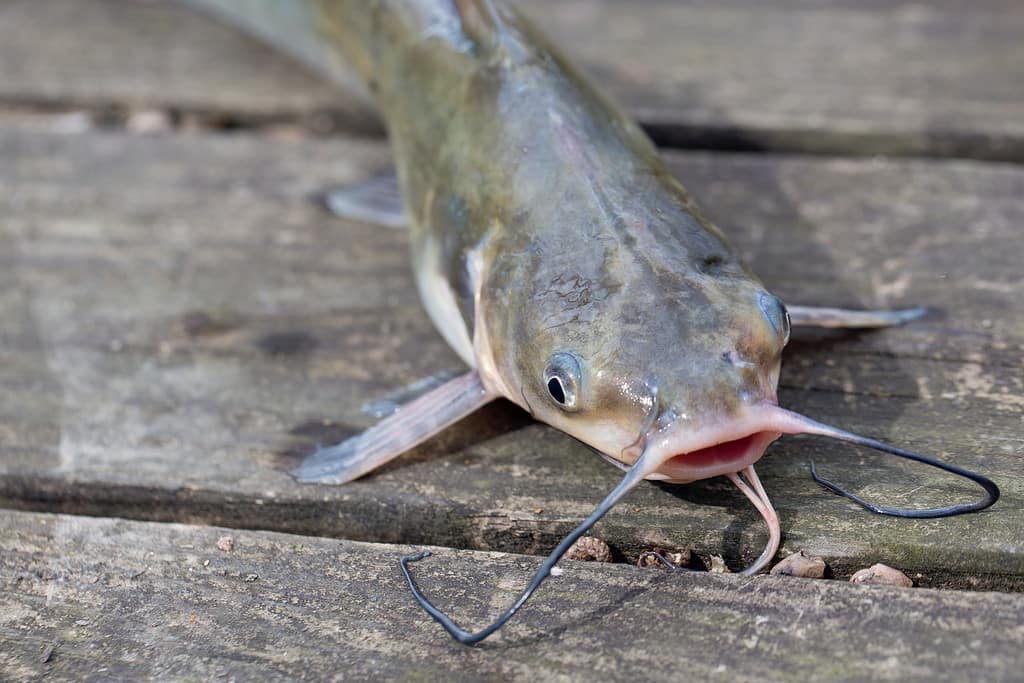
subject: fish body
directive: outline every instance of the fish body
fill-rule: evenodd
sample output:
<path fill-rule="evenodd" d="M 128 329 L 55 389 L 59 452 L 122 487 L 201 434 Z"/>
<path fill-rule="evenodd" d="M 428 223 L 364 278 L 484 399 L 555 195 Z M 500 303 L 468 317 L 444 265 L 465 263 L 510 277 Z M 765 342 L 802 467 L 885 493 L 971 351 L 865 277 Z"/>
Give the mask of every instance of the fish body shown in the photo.
<path fill-rule="evenodd" d="M 456 9 L 446 3 L 418 3 L 435 9 L 402 23 L 408 48 L 385 52 L 377 95 L 390 132 L 410 226 L 414 268 L 421 295 L 438 329 L 467 364 L 478 369 L 485 387 L 615 458 L 637 440 L 657 394 L 661 410 L 673 410 L 691 425 L 739 411 L 743 402 L 773 399 L 785 322 L 776 303 L 776 330 L 760 308 L 765 289 L 739 261 L 719 231 L 700 213 L 640 128 L 578 75 L 524 18 L 509 10 L 500 15 L 501 28 L 482 38 L 466 33 Z M 552 401 L 544 370 L 558 354 L 577 365 L 577 403 L 570 411 Z M 709 368 L 705 360 L 710 354 L 722 362 Z M 738 363 L 723 360 L 731 352 Z"/>
<path fill-rule="evenodd" d="M 427 393 L 357 437 L 313 454 L 296 473 L 303 482 L 342 483 L 359 477 L 495 398 L 506 397 L 539 419 L 581 440 L 629 473 L 592 516 L 556 549 L 522 597 L 498 622 L 477 635 L 461 631 L 419 594 L 403 560 L 409 584 L 430 614 L 463 642 L 477 642 L 501 625 L 541 582 L 572 540 L 596 522 L 627 491 L 645 478 L 685 482 L 726 474 L 746 494 L 768 522 L 771 540 L 749 573 L 769 562 L 779 544 L 779 522 L 752 466 L 781 433 L 810 432 L 851 441 L 962 473 L 955 468 L 818 423 L 777 407 L 776 386 L 791 322 L 823 326 L 878 326 L 904 322 L 922 311 L 857 312 L 784 306 L 738 258 L 728 242 L 669 171 L 644 132 L 585 78 L 515 9 L 495 0 L 186 0 L 216 12 L 290 52 L 335 81 L 349 86 L 352 67 L 381 111 L 392 143 L 417 285 L 432 322 L 471 370 Z M 940 509 L 946 515 L 990 506 L 999 492 L 990 481 L 973 474 L 991 496 L 983 503 Z"/>
<path fill-rule="evenodd" d="M 484 2 L 314 0 L 300 3 L 275 2 L 277 27 L 269 25 L 261 32 L 336 78 L 335 64 L 352 64 L 373 96 L 387 124 L 411 236 L 412 260 L 421 297 L 436 327 L 459 356 L 477 372 L 489 398 L 502 396 L 627 466 L 636 458 L 629 452 L 654 416 L 663 441 L 705 434 L 687 445 L 690 450 L 713 445 L 723 424 L 744 420 L 749 407 L 774 402 L 781 353 L 788 331 L 785 309 L 741 262 L 720 231 L 702 214 L 640 127 L 582 77 L 533 25 L 511 7 Z M 710 456 L 693 466 L 665 451 L 663 466 L 649 477 L 687 482 L 741 469 L 761 456 L 772 432 L 751 428 L 742 449 Z M 575 395 L 572 407 L 552 399 L 551 374 Z M 267 2 L 253 0 L 246 20 L 252 27 Z M 245 1 L 221 4 L 244 14 Z"/>

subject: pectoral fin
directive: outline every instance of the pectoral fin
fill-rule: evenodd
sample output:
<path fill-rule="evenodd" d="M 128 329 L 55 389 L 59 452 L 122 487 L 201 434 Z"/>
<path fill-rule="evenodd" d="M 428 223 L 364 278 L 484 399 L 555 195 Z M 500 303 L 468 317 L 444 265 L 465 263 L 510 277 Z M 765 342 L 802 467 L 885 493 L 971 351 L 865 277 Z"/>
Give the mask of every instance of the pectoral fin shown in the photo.
<path fill-rule="evenodd" d="M 402 228 L 408 224 L 404 213 L 399 185 L 395 171 L 391 170 L 361 181 L 329 191 L 325 197 L 325 204 L 330 211 L 341 218 L 371 223 L 392 228 Z"/>
<path fill-rule="evenodd" d="M 922 317 L 928 310 L 924 308 L 897 309 L 891 310 L 856 310 L 836 308 L 800 306 L 786 306 L 793 326 L 829 328 L 874 328 L 900 325 Z"/>
<path fill-rule="evenodd" d="M 496 398 L 483 385 L 478 374 L 475 370 L 455 378 L 413 401 L 364 432 L 339 444 L 319 450 L 307 458 L 293 474 L 298 481 L 308 483 L 341 484 L 354 480 L 403 453 Z"/>
<path fill-rule="evenodd" d="M 386 418 L 396 413 L 404 406 L 451 381 L 464 373 L 464 369 L 456 370 L 449 369 L 439 372 L 434 375 L 418 380 L 363 405 L 360 411 L 365 415 L 378 419 Z"/>

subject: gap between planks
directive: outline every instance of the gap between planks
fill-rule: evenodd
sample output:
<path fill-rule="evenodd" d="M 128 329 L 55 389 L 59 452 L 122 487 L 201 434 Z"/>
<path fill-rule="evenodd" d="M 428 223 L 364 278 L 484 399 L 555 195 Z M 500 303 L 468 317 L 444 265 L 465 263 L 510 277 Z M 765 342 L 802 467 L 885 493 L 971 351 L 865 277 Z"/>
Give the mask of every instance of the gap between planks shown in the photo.
<path fill-rule="evenodd" d="M 448 680 L 677 681 L 681 672 L 702 680 L 726 676 L 737 683 L 792 680 L 1017 681 L 1024 659 L 1024 631 L 1020 624 L 1024 596 L 861 586 L 784 577 L 684 574 L 568 561 L 502 631 L 475 649 L 457 645 L 414 603 L 399 571 L 396 558 L 411 548 L 174 524 L 161 524 L 0 511 L 0 677 L 25 680 L 41 676 L 65 681 L 84 678 L 277 680 L 285 677 Z M 465 624 L 481 624 L 514 598 L 540 559 L 522 556 L 438 549 L 434 556 L 414 567 L 421 586 Z"/>

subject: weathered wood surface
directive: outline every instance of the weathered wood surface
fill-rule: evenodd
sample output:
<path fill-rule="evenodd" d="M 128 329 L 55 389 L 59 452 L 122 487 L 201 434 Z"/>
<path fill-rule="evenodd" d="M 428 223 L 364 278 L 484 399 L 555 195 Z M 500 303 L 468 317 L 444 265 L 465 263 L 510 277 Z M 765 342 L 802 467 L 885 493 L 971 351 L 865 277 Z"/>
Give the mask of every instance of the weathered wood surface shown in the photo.
<path fill-rule="evenodd" d="M 691 0 L 585 0 L 525 0 L 521 3 L 568 53 L 623 102 L 665 143 L 748 149 L 784 149 L 851 154 L 926 154 L 1024 160 L 1024 14 L 1016 0 L 855 1 L 729 0 L 710 3 Z M 0 100 L 18 103 L 101 106 L 155 105 L 210 114 L 224 122 L 256 122 L 299 116 L 321 122 L 333 117 L 364 128 L 370 125 L 365 108 L 309 76 L 301 68 L 227 29 L 165 1 L 113 0 L 1 0 L 0 9 Z"/>
<path fill-rule="evenodd" d="M 509 405 L 494 405 L 374 475 L 344 487 L 298 486 L 285 472 L 318 443 L 342 439 L 372 422 L 359 411 L 363 402 L 458 362 L 431 327 L 418 302 L 407 265 L 405 233 L 329 218 L 316 201 L 317 192 L 387 165 L 386 145 L 367 141 L 284 143 L 246 137 L 139 138 L 121 134 L 63 136 L 0 130 L 0 372 L 0 503 L 9 506 L 284 530 L 359 539 L 544 553 L 616 483 L 618 472 L 566 437 L 527 420 Z M 874 498 L 900 504 L 935 504 L 977 492 L 933 473 L 815 441 L 783 440 L 758 467 L 780 511 L 787 551 L 802 548 L 826 556 L 840 576 L 879 560 L 903 568 L 927 585 L 1020 588 L 1024 575 L 1024 521 L 1021 455 L 1024 451 L 1024 315 L 1020 227 L 1024 219 L 1024 169 L 978 163 L 866 162 L 677 153 L 670 160 L 771 286 L 788 300 L 814 304 L 931 306 L 934 314 L 903 329 L 792 342 L 783 371 L 782 403 L 811 415 L 991 474 L 1005 495 L 991 511 L 952 519 L 915 521 L 875 517 L 813 485 L 805 468 L 812 456 L 825 473 Z M 703 556 L 722 551 L 733 566 L 755 557 L 764 542 L 760 521 L 725 480 L 680 487 L 642 486 L 597 531 L 625 556 L 652 545 L 694 548 Z"/>
<path fill-rule="evenodd" d="M 502 632 L 475 649 L 454 644 L 412 601 L 396 563 L 409 548 L 204 527 L 0 512 L 0 677 L 9 680 L 426 680 L 677 681 L 681 679 L 745 681 L 1018 681 L 1024 662 L 1023 595 L 885 588 L 767 576 L 746 578 L 706 574 L 674 575 L 662 571 L 569 562 Z M 481 624 L 511 601 L 540 560 L 521 556 L 441 550 L 414 568 L 422 586 L 466 624 Z M 232 534 L 235 550 L 225 553 L 215 546 L 221 534 Z"/>

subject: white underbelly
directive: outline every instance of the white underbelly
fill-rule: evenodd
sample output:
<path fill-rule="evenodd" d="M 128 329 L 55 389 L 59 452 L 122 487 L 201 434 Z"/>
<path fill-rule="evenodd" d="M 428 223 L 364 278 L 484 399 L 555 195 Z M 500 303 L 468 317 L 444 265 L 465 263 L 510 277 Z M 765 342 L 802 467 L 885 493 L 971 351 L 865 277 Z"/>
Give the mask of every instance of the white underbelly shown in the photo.
<path fill-rule="evenodd" d="M 431 240 L 427 240 L 422 253 L 416 255 L 420 261 L 416 270 L 417 284 L 422 301 L 434 325 L 449 345 L 467 365 L 474 369 L 477 365 L 470 332 L 459 308 L 453 289 L 438 267 L 440 261 L 436 252 L 436 244 Z"/>

